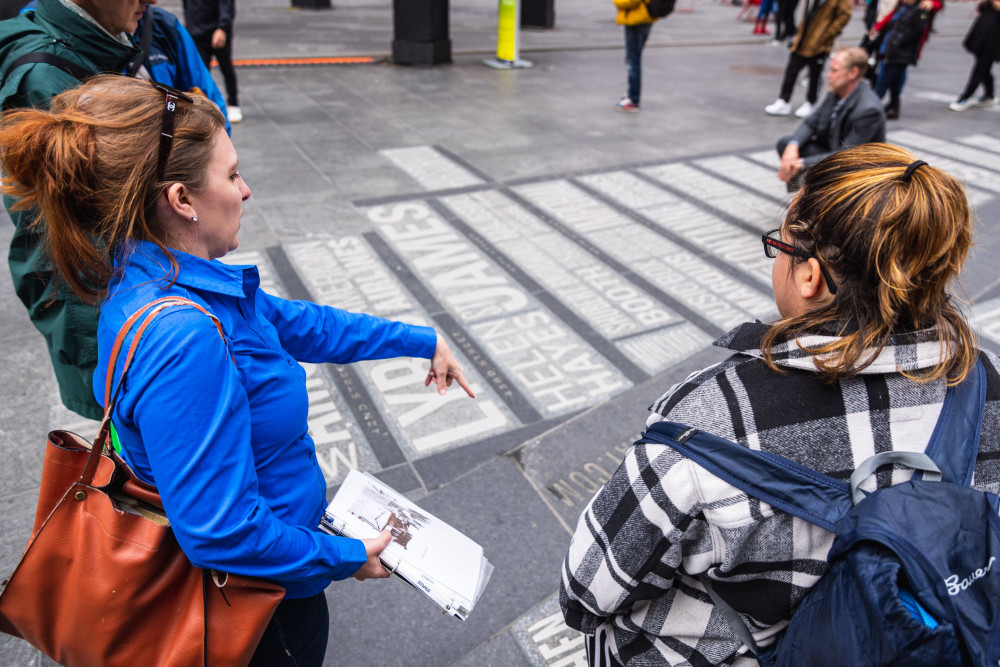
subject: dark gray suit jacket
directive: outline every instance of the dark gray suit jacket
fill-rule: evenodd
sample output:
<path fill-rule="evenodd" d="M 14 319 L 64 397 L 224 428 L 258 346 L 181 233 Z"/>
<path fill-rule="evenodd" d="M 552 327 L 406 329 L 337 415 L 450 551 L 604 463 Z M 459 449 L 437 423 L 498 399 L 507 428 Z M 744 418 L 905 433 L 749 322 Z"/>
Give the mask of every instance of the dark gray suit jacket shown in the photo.
<path fill-rule="evenodd" d="M 886 134 L 885 115 L 880 101 L 872 91 L 867 80 L 862 79 L 851 93 L 846 97 L 835 122 L 830 120 L 838 99 L 834 93 L 828 93 L 822 102 L 788 139 L 798 141 L 800 154 L 805 165 L 815 164 L 834 152 L 869 142 L 884 142 Z"/>

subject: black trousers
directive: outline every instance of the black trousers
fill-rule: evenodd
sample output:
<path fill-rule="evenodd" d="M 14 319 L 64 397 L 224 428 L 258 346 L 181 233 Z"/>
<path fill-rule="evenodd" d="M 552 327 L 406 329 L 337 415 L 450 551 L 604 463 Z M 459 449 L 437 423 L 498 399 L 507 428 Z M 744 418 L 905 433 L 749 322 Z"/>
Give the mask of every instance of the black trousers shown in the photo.
<path fill-rule="evenodd" d="M 309 598 L 285 599 L 280 602 L 250 662 L 248 667 L 322 667 L 327 647 L 329 631 L 329 614 L 325 594 L 321 592 Z"/>
<path fill-rule="evenodd" d="M 798 4 L 798 0 L 778 0 L 778 6 L 776 18 L 776 28 L 775 39 L 779 41 L 794 36 L 796 31 L 795 24 L 795 11 Z"/>
<path fill-rule="evenodd" d="M 976 59 L 968 81 L 963 93 L 959 96 L 959 100 L 963 101 L 971 97 L 979 86 L 982 85 L 984 89 L 984 95 L 987 99 L 994 97 L 994 80 L 991 70 L 993 63 L 991 58 L 976 55 Z"/>
<path fill-rule="evenodd" d="M 221 72 L 223 76 L 226 89 L 228 106 L 239 106 L 237 78 L 232 60 L 232 30 L 226 32 L 226 45 L 219 49 L 214 49 L 211 44 L 212 32 L 202 35 L 192 35 L 195 45 L 207 69 L 211 69 L 211 61 L 213 54 L 218 61 Z"/>
<path fill-rule="evenodd" d="M 803 68 L 808 67 L 809 71 L 809 85 L 807 93 L 807 100 L 814 105 L 818 98 L 819 83 L 822 76 L 823 67 L 828 53 L 822 53 L 810 58 L 804 57 L 796 53 L 790 52 L 779 97 L 787 102 L 791 100 L 792 93 L 798 75 Z"/>

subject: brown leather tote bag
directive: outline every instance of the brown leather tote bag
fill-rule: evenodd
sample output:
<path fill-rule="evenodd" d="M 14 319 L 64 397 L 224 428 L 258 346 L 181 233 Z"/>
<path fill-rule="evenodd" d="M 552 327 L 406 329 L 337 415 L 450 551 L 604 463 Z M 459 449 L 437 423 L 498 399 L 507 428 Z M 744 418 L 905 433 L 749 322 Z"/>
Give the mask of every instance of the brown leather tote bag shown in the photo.
<path fill-rule="evenodd" d="M 217 319 L 196 303 L 176 297 L 166 297 L 145 306 L 123 325 L 112 352 L 106 383 L 105 415 L 93 447 L 79 436 L 61 430 L 49 434 L 33 531 L 22 558 L 0 594 L 0 631 L 22 638 L 59 663 L 72 667 L 232 666 L 248 664 L 285 589 L 268 581 L 195 568 L 184 555 L 174 537 L 155 488 L 140 481 L 108 444 L 110 416 L 122 382 L 111 392 L 115 363 L 125 335 L 146 312 L 130 346 L 122 374 L 124 379 L 142 333 L 161 309 L 181 304 L 192 305 L 213 318 L 221 336 L 223 332 Z"/>

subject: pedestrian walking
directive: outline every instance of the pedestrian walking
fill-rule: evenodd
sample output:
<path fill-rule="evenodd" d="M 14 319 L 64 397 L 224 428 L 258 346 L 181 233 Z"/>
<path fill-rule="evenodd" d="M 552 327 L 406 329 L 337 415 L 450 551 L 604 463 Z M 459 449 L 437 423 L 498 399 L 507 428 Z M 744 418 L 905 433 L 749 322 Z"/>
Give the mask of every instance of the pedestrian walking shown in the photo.
<path fill-rule="evenodd" d="M 942 0 L 900 0 L 893 10 L 874 26 L 868 36 L 873 40 L 881 38 L 880 53 L 881 66 L 875 83 L 875 94 L 881 100 L 888 91 L 890 98 L 885 107 L 886 119 L 893 120 L 899 118 L 901 93 L 906 81 L 907 67 L 917 64 L 924 44 L 930 31 L 933 15 L 942 8 Z"/>
<path fill-rule="evenodd" d="M 236 14 L 235 0 L 182 0 L 186 27 L 192 37 L 206 67 L 210 69 L 213 55 L 217 61 L 224 80 L 228 120 L 232 123 L 239 123 L 244 119 L 239 105 L 238 82 L 232 59 L 233 45 L 233 27 Z"/>
<path fill-rule="evenodd" d="M 22 8 L 27 4 L 29 0 L 0 0 L 0 20 L 5 20 L 17 16 Z"/>
<path fill-rule="evenodd" d="M 796 33 L 795 18 L 794 14 L 800 0 L 778 0 L 776 16 L 776 26 L 774 39 L 769 43 L 775 46 L 784 46 L 786 41 L 793 39 Z"/>
<path fill-rule="evenodd" d="M 226 108 L 224 98 L 203 62 L 190 35 L 178 19 L 165 9 L 148 4 L 133 36 L 133 41 L 141 48 L 145 48 L 141 60 L 133 60 L 124 73 L 130 76 L 164 83 L 183 91 L 199 91 L 217 104 L 225 114 Z M 37 7 L 37 0 L 29 0 L 20 13 L 34 12 Z M 147 22 L 149 26 L 148 45 L 146 44 Z M 227 133 L 231 129 L 227 121 Z"/>
<path fill-rule="evenodd" d="M 808 68 L 809 82 L 806 101 L 794 112 L 797 117 L 806 118 L 811 114 L 818 99 L 819 85 L 825 60 L 832 49 L 834 41 L 851 17 L 851 0 L 804 0 L 803 15 L 791 48 L 778 98 L 764 109 L 767 114 L 782 116 L 792 114 L 791 95 L 798 75 L 803 68 Z"/>
<path fill-rule="evenodd" d="M 776 0 L 761 0 L 760 7 L 756 19 L 753 34 L 758 35 L 771 35 L 767 28 L 767 24 L 772 12 Z"/>
<path fill-rule="evenodd" d="M 617 9 L 616 24 L 624 26 L 625 44 L 625 58 L 627 73 L 628 89 L 615 106 L 617 111 L 638 112 L 640 107 L 642 68 L 642 53 L 651 30 L 652 24 L 657 20 L 650 16 L 647 0 L 613 0 Z"/>
<path fill-rule="evenodd" d="M 1000 61 L 1000 0 L 983 0 L 978 6 L 978 14 L 963 42 L 963 47 L 976 58 L 966 86 L 957 100 L 948 106 L 953 111 L 963 111 L 973 106 L 986 107 L 997 105 L 998 101 L 995 92 L 993 75 L 991 71 L 994 62 Z M 984 93 L 977 101 L 973 101 L 972 96 L 981 84 Z"/>

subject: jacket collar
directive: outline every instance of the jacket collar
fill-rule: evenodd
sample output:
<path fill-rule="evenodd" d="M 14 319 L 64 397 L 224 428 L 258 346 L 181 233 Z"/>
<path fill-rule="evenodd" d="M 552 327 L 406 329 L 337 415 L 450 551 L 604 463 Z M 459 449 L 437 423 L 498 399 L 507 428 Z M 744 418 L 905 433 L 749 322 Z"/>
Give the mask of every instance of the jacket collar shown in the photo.
<path fill-rule="evenodd" d="M 858 372 L 862 375 L 887 374 L 902 371 L 913 371 L 931 367 L 941 362 L 943 352 L 936 329 L 918 331 L 892 335 L 887 345 L 876 355 L 874 348 L 861 358 L 865 360 L 874 355 L 873 362 Z M 772 359 L 779 366 L 810 371 L 817 371 L 814 357 L 805 350 L 820 347 L 836 340 L 835 336 L 819 334 L 802 335 L 795 340 L 780 343 L 772 348 Z M 757 358 L 762 358 L 760 342 L 770 326 L 759 321 L 739 325 L 716 341 L 714 345 Z"/>
<path fill-rule="evenodd" d="M 216 260 L 206 260 L 171 248 L 171 252 L 179 267 L 174 284 L 203 292 L 209 292 L 244 299 L 255 291 L 259 285 L 259 272 L 255 266 L 228 265 Z M 133 241 L 117 254 L 115 264 L 120 277 L 120 287 L 125 288 L 149 281 L 169 281 L 171 274 L 171 266 L 169 258 L 156 244 L 144 241 Z M 124 258 L 124 267 L 118 258 Z"/>
<path fill-rule="evenodd" d="M 120 73 L 131 60 L 141 54 L 141 50 L 132 43 L 124 43 L 115 38 L 80 9 L 67 7 L 63 0 L 38 0 L 35 16 L 36 22 L 50 34 L 57 37 L 62 36 L 61 41 L 67 46 L 92 62 L 103 71 Z"/>
<path fill-rule="evenodd" d="M 862 77 L 854 88 L 843 100 L 842 110 L 851 108 L 856 104 L 858 99 L 864 94 L 866 88 L 871 89 L 867 79 Z"/>

